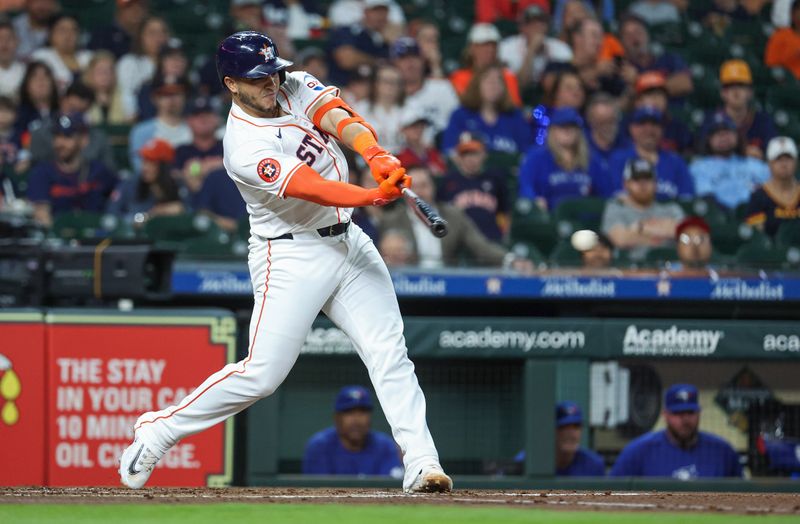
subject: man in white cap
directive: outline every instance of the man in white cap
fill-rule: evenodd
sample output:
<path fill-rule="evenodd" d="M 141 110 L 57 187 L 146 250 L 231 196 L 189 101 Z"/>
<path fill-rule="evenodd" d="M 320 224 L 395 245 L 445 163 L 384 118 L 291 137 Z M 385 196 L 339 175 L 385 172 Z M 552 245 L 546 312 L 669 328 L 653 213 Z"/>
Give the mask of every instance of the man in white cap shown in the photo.
<path fill-rule="evenodd" d="M 770 236 L 774 236 L 781 224 L 787 221 L 796 221 L 800 216 L 800 185 L 795 176 L 797 167 L 798 151 L 795 141 L 791 137 L 780 136 L 772 139 L 768 144 L 766 154 L 770 172 L 770 178 L 751 195 L 746 214 L 746 222 L 762 230 Z"/>

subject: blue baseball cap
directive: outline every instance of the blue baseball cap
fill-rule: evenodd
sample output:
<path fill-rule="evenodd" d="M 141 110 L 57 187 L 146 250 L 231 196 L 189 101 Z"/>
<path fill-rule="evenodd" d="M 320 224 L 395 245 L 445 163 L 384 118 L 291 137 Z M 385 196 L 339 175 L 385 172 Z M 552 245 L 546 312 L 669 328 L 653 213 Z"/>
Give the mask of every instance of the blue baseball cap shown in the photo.
<path fill-rule="evenodd" d="M 581 424 L 583 419 L 581 410 L 578 404 L 572 401 L 561 401 L 556 406 L 556 426 L 561 427 L 567 425 Z"/>
<path fill-rule="evenodd" d="M 698 390 L 694 385 L 688 384 L 674 384 L 668 388 L 665 394 L 664 404 L 666 411 L 671 413 L 686 412 L 699 412 L 700 408 L 698 400 Z"/>
<path fill-rule="evenodd" d="M 343 412 L 358 408 L 373 410 L 373 405 L 371 396 L 368 390 L 362 386 L 354 385 L 350 385 L 342 388 L 337 395 L 335 403 L 335 412 Z"/>
<path fill-rule="evenodd" d="M 725 130 L 736 131 L 737 127 L 735 123 L 728 115 L 723 112 L 717 112 L 711 118 L 707 126 L 707 134 L 710 134 L 720 130 Z"/>
<path fill-rule="evenodd" d="M 550 126 L 565 126 L 572 125 L 582 127 L 583 125 L 583 120 L 579 113 L 574 108 L 560 108 L 554 110 L 550 117 Z"/>
<path fill-rule="evenodd" d="M 69 114 L 61 114 L 56 117 L 53 123 L 53 133 L 60 135 L 71 136 L 80 133 L 84 133 L 88 132 L 88 127 L 81 113 L 71 113 Z"/>
<path fill-rule="evenodd" d="M 421 52 L 418 43 L 414 38 L 405 36 L 407 37 L 400 37 L 395 41 L 390 50 L 390 55 L 392 59 L 402 58 L 408 56 L 420 56 Z"/>
<path fill-rule="evenodd" d="M 663 113 L 654 107 L 648 106 L 644 106 L 635 110 L 631 117 L 631 123 L 654 122 L 659 124 L 663 124 Z"/>

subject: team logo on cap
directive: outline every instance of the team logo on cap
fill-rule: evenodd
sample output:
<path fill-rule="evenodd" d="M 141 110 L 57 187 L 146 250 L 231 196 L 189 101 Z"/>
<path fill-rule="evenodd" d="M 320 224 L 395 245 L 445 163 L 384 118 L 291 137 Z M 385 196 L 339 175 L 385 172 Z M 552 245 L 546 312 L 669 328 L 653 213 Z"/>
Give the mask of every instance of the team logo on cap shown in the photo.
<path fill-rule="evenodd" d="M 275 53 L 272 47 L 265 43 L 262 48 L 258 53 L 264 57 L 265 62 L 271 61 L 275 59 Z"/>
<path fill-rule="evenodd" d="M 266 158 L 260 161 L 257 167 L 257 173 L 260 178 L 267 183 L 272 183 L 277 179 L 280 173 L 280 165 L 274 159 Z"/>
<path fill-rule="evenodd" d="M 690 400 L 691 394 L 688 390 L 679 390 L 675 395 L 677 399 L 683 401 L 683 402 L 687 402 Z"/>

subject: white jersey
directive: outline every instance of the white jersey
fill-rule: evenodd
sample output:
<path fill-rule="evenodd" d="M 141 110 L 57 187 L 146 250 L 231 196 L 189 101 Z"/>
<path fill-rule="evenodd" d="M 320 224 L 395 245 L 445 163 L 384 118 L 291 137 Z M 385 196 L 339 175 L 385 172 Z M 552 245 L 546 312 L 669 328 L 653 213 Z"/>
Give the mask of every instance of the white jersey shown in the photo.
<path fill-rule="evenodd" d="M 329 93 L 338 96 L 340 91 L 335 87 L 326 87 L 310 74 L 301 71 L 286 74 L 286 79 L 279 89 L 277 101 L 287 115 L 277 118 L 258 118 L 250 116 L 234 103 L 229 114 L 223 141 L 224 151 L 224 165 L 228 174 L 235 182 L 246 204 L 250 219 L 251 232 L 263 238 L 273 238 L 289 233 L 313 230 L 349 220 L 353 209 L 322 206 L 308 201 L 284 197 L 284 193 L 289 181 L 304 162 L 328 180 L 348 182 L 348 169 L 345 157 L 335 140 L 314 126 L 308 111 L 320 98 Z"/>

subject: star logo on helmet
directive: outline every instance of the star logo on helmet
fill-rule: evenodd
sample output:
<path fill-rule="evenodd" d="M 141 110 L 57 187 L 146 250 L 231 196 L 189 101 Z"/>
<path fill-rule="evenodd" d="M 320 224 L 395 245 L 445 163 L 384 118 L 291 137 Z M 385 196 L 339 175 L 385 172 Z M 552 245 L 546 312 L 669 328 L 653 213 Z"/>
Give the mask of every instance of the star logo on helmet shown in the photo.
<path fill-rule="evenodd" d="M 271 61 L 275 59 L 275 53 L 273 47 L 272 47 L 265 43 L 262 48 L 258 53 L 264 57 L 265 62 Z"/>

